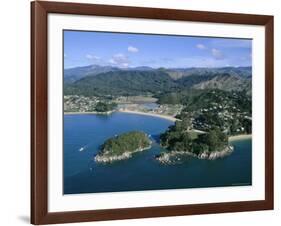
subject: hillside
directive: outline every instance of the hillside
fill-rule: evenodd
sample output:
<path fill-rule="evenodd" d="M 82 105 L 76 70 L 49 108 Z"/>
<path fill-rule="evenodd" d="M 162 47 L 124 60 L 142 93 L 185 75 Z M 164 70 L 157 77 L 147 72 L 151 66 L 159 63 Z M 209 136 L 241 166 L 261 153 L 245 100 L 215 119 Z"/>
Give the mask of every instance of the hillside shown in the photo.
<path fill-rule="evenodd" d="M 165 92 L 176 89 L 179 86 L 174 81 L 169 75 L 161 71 L 156 70 L 152 71 L 113 71 L 96 75 L 90 75 L 79 80 L 71 84 L 65 86 L 65 93 L 68 94 L 93 95 L 131 95 L 148 94 L 161 92 Z"/>
<path fill-rule="evenodd" d="M 109 66 L 90 65 L 86 66 L 70 68 L 64 70 L 64 76 L 65 82 L 69 82 L 71 83 L 90 75 L 96 75 L 101 73 L 105 73 L 111 71 L 148 71 L 161 70 L 169 75 L 172 79 L 177 80 L 185 77 L 192 76 L 213 76 L 219 74 L 227 73 L 234 76 L 238 76 L 242 78 L 251 79 L 252 73 L 252 67 L 232 67 L 210 68 L 207 67 L 203 68 L 161 68 L 157 69 L 146 66 L 142 66 L 129 68 L 121 68 Z"/>
<path fill-rule="evenodd" d="M 242 78 L 240 77 L 227 74 L 223 74 L 214 77 L 209 80 L 206 80 L 196 84 L 192 86 L 192 88 L 197 89 L 219 89 L 227 91 L 231 91 L 236 90 L 234 91 L 250 90 L 251 88 L 251 80 Z"/>
<path fill-rule="evenodd" d="M 222 74 L 226 73 L 233 76 L 238 76 L 242 78 L 251 79 L 252 73 L 252 68 L 250 67 L 229 67 L 215 68 L 211 68 L 205 67 L 207 68 L 176 68 L 166 69 L 166 71 L 170 76 L 172 78 L 176 80 L 179 79 L 186 77 L 193 76 L 214 76 L 218 74 Z"/>
<path fill-rule="evenodd" d="M 116 67 L 105 66 L 93 65 L 88 65 L 90 66 L 78 67 L 66 69 L 64 71 L 64 83 L 72 83 L 89 75 L 95 75 L 111 71 L 116 71 L 120 69 Z"/>
<path fill-rule="evenodd" d="M 65 95 L 103 96 L 107 95 L 112 96 L 119 96 L 123 95 L 127 96 L 140 95 L 157 95 L 174 92 L 180 92 L 189 89 L 195 89 L 199 90 L 210 89 L 219 89 L 227 91 L 245 91 L 249 94 L 251 94 L 251 67 L 245 67 L 207 68 L 166 69 L 164 68 L 155 69 L 148 67 L 141 67 L 122 69 L 115 67 L 91 65 L 93 66 L 74 68 L 65 70 L 64 91 Z"/>

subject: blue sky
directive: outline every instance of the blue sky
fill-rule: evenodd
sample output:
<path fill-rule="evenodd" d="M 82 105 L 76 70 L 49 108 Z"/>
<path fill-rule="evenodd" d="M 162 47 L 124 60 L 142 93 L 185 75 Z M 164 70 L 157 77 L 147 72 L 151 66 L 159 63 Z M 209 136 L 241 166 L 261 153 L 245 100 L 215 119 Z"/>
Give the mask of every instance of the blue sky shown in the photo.
<path fill-rule="evenodd" d="M 155 35 L 131 34 L 121 33 L 94 32 L 72 31 L 64 31 L 64 67 L 67 68 L 90 65 L 94 64 L 115 66 L 124 68 L 142 66 L 149 66 L 155 68 L 161 67 L 172 68 L 203 67 L 252 66 L 252 41 L 247 39 L 212 38 L 202 37 L 181 36 Z"/>

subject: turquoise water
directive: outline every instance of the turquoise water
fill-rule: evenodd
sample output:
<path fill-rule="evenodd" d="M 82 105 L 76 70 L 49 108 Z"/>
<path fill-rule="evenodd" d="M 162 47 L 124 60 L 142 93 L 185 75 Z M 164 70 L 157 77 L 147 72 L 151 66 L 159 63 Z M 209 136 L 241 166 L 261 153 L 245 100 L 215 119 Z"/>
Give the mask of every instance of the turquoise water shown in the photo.
<path fill-rule="evenodd" d="M 219 159 L 214 161 L 204 160 L 199 160 L 195 158 L 188 158 L 182 164 L 170 165 L 161 165 L 152 158 L 162 150 L 158 144 L 159 138 L 159 134 L 165 131 L 173 122 L 164 119 L 148 116 L 123 113 L 115 113 L 109 116 L 101 115 L 65 115 L 64 118 L 64 183 L 64 194 L 128 191 L 166 189 L 192 188 L 243 185 L 251 185 L 252 176 L 252 143 L 251 139 L 232 142 L 235 149 L 231 155 L 223 159 Z M 151 149 L 140 153 L 137 153 L 130 159 L 106 165 L 95 164 L 93 157 L 98 151 L 101 144 L 108 138 L 118 134 L 134 130 L 139 130 L 150 134 L 154 141 Z"/>

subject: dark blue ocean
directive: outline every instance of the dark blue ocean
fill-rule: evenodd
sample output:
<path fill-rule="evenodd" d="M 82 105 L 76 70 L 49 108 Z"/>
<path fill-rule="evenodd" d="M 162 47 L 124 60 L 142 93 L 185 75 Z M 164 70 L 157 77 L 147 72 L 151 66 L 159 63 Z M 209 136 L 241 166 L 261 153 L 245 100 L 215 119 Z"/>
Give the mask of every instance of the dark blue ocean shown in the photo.
<path fill-rule="evenodd" d="M 234 151 L 230 156 L 220 159 L 212 161 L 208 160 L 199 160 L 195 158 L 188 158 L 182 164 L 168 165 L 161 165 L 152 158 L 162 150 L 158 143 L 159 139 L 159 134 L 165 131 L 173 122 L 163 119 L 155 117 L 124 113 L 115 113 L 111 115 L 64 115 L 64 150 L 63 165 L 64 179 L 64 194 L 129 191 L 145 190 L 166 189 L 194 188 L 209 187 L 251 185 L 252 177 L 252 140 L 248 139 L 239 141 L 233 141 Z M 151 149 L 140 153 L 137 153 L 130 159 L 106 165 L 95 164 L 93 157 L 98 151 L 101 144 L 108 138 L 118 134 L 133 130 L 138 130 L 143 131 L 150 135 L 154 141 Z"/>

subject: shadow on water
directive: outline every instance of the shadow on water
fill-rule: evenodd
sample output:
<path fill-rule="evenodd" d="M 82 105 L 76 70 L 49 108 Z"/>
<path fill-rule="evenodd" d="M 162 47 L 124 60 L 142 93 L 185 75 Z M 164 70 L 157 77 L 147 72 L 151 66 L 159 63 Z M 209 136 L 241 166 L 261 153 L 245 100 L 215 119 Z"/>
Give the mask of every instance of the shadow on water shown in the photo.
<path fill-rule="evenodd" d="M 153 134 L 152 136 L 151 134 L 151 139 L 157 143 L 158 144 L 160 144 L 160 135 L 162 134 Z"/>

